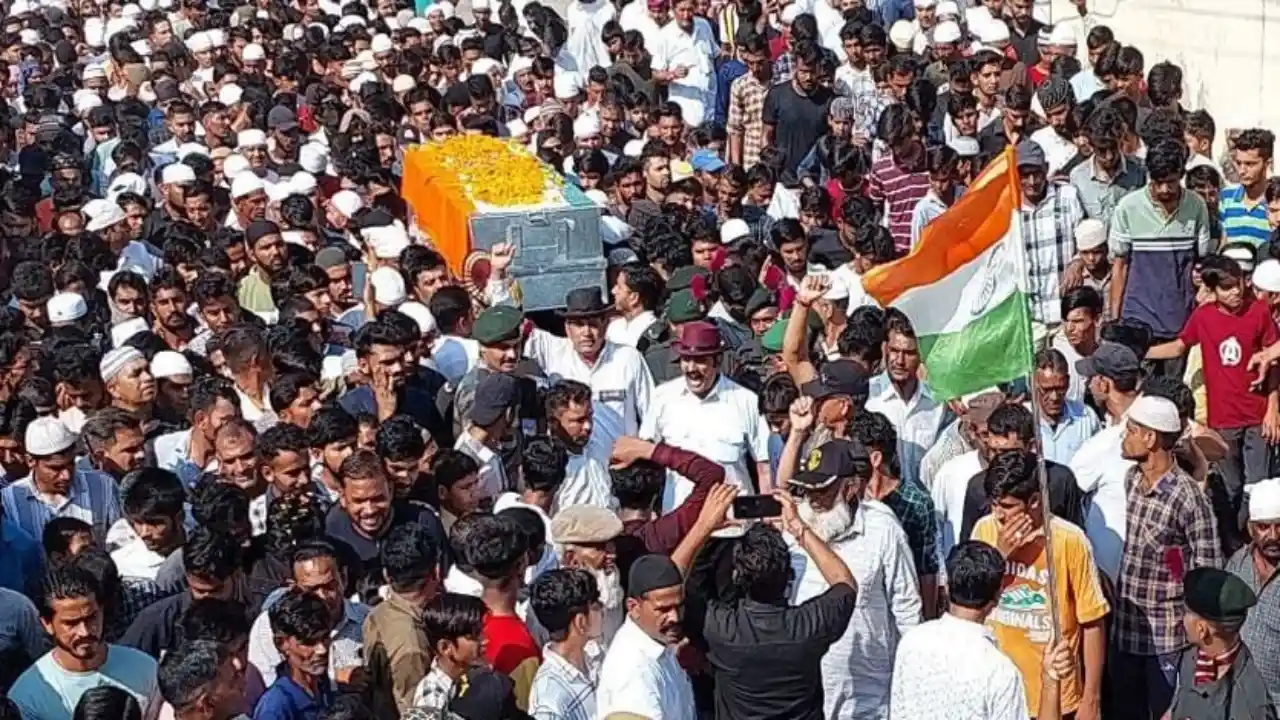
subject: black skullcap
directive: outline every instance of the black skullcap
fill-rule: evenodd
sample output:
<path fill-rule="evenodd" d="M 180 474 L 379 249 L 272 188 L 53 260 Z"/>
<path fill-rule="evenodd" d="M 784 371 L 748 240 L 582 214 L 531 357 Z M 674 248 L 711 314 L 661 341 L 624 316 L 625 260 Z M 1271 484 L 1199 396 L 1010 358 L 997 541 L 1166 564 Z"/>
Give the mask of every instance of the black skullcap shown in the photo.
<path fill-rule="evenodd" d="M 1037 93 L 1042 108 L 1046 110 L 1063 106 L 1071 106 L 1075 104 L 1074 92 L 1069 82 L 1061 77 L 1051 77 L 1045 84 L 1040 87 Z"/>
<path fill-rule="evenodd" d="M 639 598 L 654 590 L 683 585 L 683 575 L 668 555 L 650 554 L 641 557 L 634 562 L 628 574 L 628 597 Z"/>
<path fill-rule="evenodd" d="M 77 54 L 74 45 L 69 41 L 64 39 L 57 42 L 54 47 L 54 56 L 60 66 L 66 66 L 75 65 L 77 58 Z"/>
<path fill-rule="evenodd" d="M 277 224 L 273 222 L 265 220 L 255 220 L 250 223 L 245 231 L 246 243 L 251 246 L 264 237 L 273 234 L 280 234 L 281 230 Z"/>

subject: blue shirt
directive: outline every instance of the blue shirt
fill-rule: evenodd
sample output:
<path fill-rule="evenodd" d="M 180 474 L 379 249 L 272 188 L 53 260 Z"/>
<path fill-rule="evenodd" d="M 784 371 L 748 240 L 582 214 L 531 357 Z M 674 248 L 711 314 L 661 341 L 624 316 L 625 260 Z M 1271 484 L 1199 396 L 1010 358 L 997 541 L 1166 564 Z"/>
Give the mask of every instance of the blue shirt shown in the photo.
<path fill-rule="evenodd" d="M 1246 197 L 1245 188 L 1241 185 L 1233 185 L 1221 190 L 1219 207 L 1221 222 L 1228 242 L 1235 241 L 1246 241 L 1258 246 L 1269 241 L 1271 232 L 1267 212 L 1267 204 L 1264 198 L 1251 208 L 1247 207 L 1244 203 Z"/>
<path fill-rule="evenodd" d="M 732 82 L 747 73 L 747 65 L 736 59 L 730 59 L 723 62 L 716 72 L 717 90 L 717 102 L 712 120 L 722 126 L 726 124 L 727 120 L 731 96 L 730 89 Z M 733 41 L 732 37 L 729 42 Z"/>
<path fill-rule="evenodd" d="M 336 695 L 333 685 L 327 677 L 321 678 L 318 695 L 313 697 L 290 677 L 286 663 L 282 663 L 277 669 L 276 679 L 257 702 L 252 715 L 253 720 L 319 720 L 327 709 L 332 706 Z"/>
<path fill-rule="evenodd" d="M 1068 464 L 1079 448 L 1091 437 L 1101 429 L 1100 421 L 1095 413 L 1081 402 L 1068 400 L 1065 405 L 1062 416 L 1056 425 L 1052 425 L 1043 417 L 1039 417 L 1042 448 L 1045 459 L 1064 465 Z"/>
<path fill-rule="evenodd" d="M 34 597 L 44 574 L 44 560 L 39 541 L 13 522 L 7 519 L 0 519 L 0 586 Z"/>

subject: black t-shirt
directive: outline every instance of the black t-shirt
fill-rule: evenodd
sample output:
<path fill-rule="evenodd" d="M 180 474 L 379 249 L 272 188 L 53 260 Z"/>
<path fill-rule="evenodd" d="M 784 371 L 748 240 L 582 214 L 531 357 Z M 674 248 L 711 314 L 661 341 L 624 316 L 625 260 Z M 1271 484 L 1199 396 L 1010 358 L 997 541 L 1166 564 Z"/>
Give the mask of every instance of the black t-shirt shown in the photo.
<path fill-rule="evenodd" d="M 376 602 L 377 590 L 384 582 L 380 556 L 381 541 L 395 527 L 412 522 L 422 524 L 433 539 L 440 554 L 441 574 L 442 579 L 452 565 L 450 545 L 441 521 L 433 510 L 416 502 L 393 502 L 391 520 L 376 539 L 367 537 L 356 530 L 352 520 L 340 504 L 330 509 L 326 519 L 326 533 L 338 549 L 348 577 L 347 595 L 359 593 L 362 600 Z"/>
<path fill-rule="evenodd" d="M 1084 504 L 1084 497 L 1072 472 L 1067 466 L 1046 460 L 1046 468 L 1050 500 L 1050 509 L 1053 515 L 1083 528 Z M 956 539 L 969 539 L 976 522 L 991 512 L 984 485 L 985 472 L 979 472 L 969 481 L 965 495 L 960 533 Z"/>
<path fill-rule="evenodd" d="M 831 89 L 819 86 L 807 95 L 798 93 L 791 82 L 774 86 L 769 90 L 764 103 L 764 124 L 775 126 L 774 145 L 785 153 L 784 170 L 795 173 L 800 163 L 819 138 L 828 132 L 828 108 L 833 96 Z"/>

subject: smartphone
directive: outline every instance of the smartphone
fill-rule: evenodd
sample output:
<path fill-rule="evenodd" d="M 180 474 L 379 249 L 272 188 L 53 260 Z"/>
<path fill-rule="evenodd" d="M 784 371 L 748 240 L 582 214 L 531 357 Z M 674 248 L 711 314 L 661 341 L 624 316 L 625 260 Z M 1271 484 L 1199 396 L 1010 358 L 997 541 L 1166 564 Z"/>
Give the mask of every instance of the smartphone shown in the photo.
<path fill-rule="evenodd" d="M 781 516 L 781 503 L 775 498 L 768 495 L 747 495 L 736 497 L 733 501 L 732 511 L 734 519 L 757 519 L 777 517 Z"/>

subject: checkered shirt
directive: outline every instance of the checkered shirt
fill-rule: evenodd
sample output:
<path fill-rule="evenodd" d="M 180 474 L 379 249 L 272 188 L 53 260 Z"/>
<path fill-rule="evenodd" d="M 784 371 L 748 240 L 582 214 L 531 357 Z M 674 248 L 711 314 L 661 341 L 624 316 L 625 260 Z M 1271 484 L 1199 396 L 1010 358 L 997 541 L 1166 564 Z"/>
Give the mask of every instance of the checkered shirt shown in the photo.
<path fill-rule="evenodd" d="M 586 676 L 570 663 L 553 651 L 549 645 L 544 648 L 543 660 L 533 680 L 529 702 L 529 713 L 537 720 L 596 720 L 596 699 L 595 694 L 604 653 L 594 643 L 586 648 L 585 656 L 587 671 Z"/>
<path fill-rule="evenodd" d="M 764 143 L 764 125 L 763 118 L 764 104 L 769 87 L 748 72 L 732 81 L 730 88 L 730 98 L 727 122 L 727 128 L 730 133 L 742 133 L 743 153 L 743 167 L 748 168 L 756 164 Z"/>
<path fill-rule="evenodd" d="M 104 632 L 104 641 L 115 642 L 122 637 L 139 614 L 149 606 L 167 597 L 172 593 L 163 592 L 154 581 L 138 578 L 120 578 L 120 586 L 119 603 L 106 621 Z"/>
<path fill-rule="evenodd" d="M 900 479 L 898 488 L 880 500 L 893 511 L 906 534 L 918 575 L 935 575 L 939 572 L 938 533 L 934 504 L 931 497 L 918 482 Z"/>
<path fill-rule="evenodd" d="M 454 696 L 456 689 L 456 682 L 442 670 L 437 662 L 433 660 L 428 672 L 420 682 L 415 691 L 413 703 L 414 709 L 429 712 L 438 712 L 444 710 Z"/>
<path fill-rule="evenodd" d="M 1124 548 L 1115 592 L 1117 599 L 1112 627 L 1113 641 L 1120 650 L 1137 655 L 1151 656 L 1179 651 L 1187 644 L 1183 623 L 1183 576 L 1197 567 L 1223 567 L 1224 559 L 1210 502 L 1191 476 L 1175 465 L 1149 490 L 1145 488 L 1140 468 L 1131 468 L 1126 477 L 1127 504 Z"/>
<path fill-rule="evenodd" d="M 1074 229 L 1084 218 L 1084 212 L 1077 189 L 1072 186 L 1050 184 L 1045 198 L 1033 208 L 1023 207 L 1020 212 L 1024 244 L 1026 249 L 1033 320 L 1054 327 L 1061 322 L 1059 285 L 1063 272 L 1074 256 Z"/>

